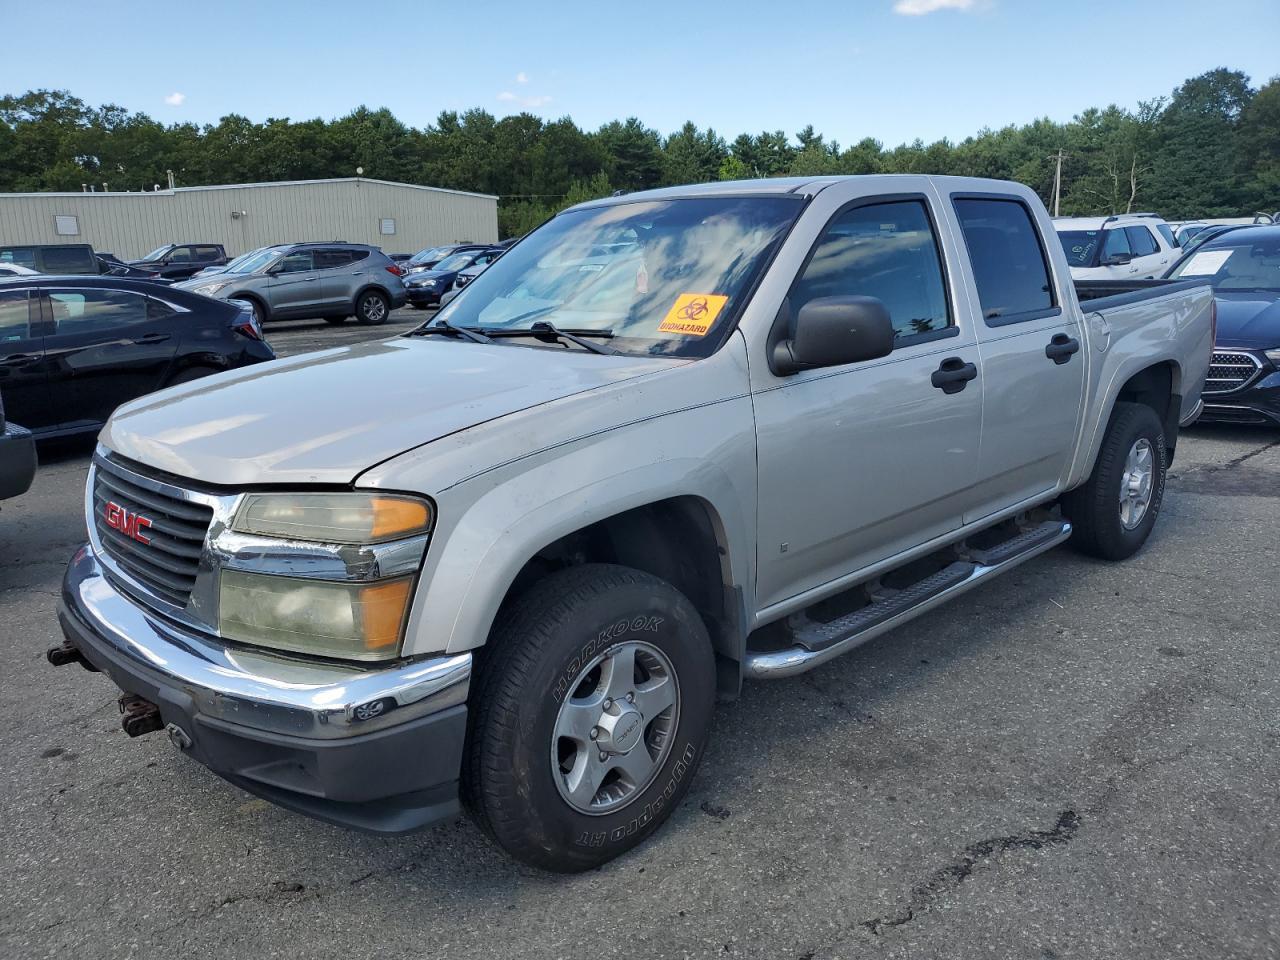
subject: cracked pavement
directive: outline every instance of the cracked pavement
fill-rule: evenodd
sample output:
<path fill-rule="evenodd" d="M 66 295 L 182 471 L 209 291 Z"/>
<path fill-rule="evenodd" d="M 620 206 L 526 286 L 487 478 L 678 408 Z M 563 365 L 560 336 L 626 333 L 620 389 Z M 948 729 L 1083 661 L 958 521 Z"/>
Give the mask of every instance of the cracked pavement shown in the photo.
<path fill-rule="evenodd" d="M 52 609 L 63 565 L 83 536 L 80 501 L 88 447 L 49 447 L 32 493 L 0 506 L 0 624 L 9 681 L 0 689 L 0 863 L 0 957 L 450 957 L 567 957 L 958 958 L 1280 958 L 1280 666 L 1276 634 L 1280 542 L 1280 434 L 1205 426 L 1183 434 L 1160 522 L 1146 550 L 1124 565 L 1106 565 L 1058 549 L 807 676 L 746 686 L 742 698 L 717 710 L 712 744 L 684 803 L 651 842 L 601 870 L 570 878 L 542 874 L 505 860 L 465 818 L 404 839 L 369 838 L 298 817 L 244 794 L 177 753 L 161 735 L 130 740 L 120 731 L 113 687 L 100 675 L 46 665 L 43 650 L 60 640 Z M 301 325 L 267 330 L 283 353 L 369 333 Z"/>

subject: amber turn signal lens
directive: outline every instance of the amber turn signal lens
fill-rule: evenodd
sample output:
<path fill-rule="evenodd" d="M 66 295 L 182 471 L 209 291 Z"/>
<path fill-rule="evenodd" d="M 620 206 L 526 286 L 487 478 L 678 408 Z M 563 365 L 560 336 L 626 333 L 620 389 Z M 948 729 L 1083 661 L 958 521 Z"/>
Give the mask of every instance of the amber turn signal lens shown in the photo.
<path fill-rule="evenodd" d="M 382 651 L 399 647 L 412 584 L 410 578 L 367 586 L 361 589 L 359 601 L 363 614 L 363 639 L 365 647 L 370 651 Z"/>
<path fill-rule="evenodd" d="M 375 497 L 371 501 L 373 516 L 371 535 L 374 539 L 385 539 L 422 532 L 429 528 L 431 519 L 430 510 L 426 502 L 401 498 Z"/>

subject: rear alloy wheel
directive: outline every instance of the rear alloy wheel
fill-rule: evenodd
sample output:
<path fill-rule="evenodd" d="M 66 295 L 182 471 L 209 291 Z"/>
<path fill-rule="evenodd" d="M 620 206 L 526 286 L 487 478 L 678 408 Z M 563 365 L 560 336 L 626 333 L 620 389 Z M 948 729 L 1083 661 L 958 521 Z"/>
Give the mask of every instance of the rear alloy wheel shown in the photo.
<path fill-rule="evenodd" d="M 367 325 L 381 325 L 386 321 L 390 312 L 390 306 L 386 297 L 377 291 L 367 291 L 361 295 L 356 304 L 356 315 L 360 323 Z"/>
<path fill-rule="evenodd" d="M 660 826 L 685 795 L 706 743 L 715 699 L 715 662 L 705 624 L 689 600 L 669 583 L 630 567 L 591 563 L 554 573 L 534 585 L 505 611 L 482 651 L 473 689 L 462 795 L 481 826 L 511 855 L 534 866 L 563 873 L 596 867 L 634 847 Z"/>

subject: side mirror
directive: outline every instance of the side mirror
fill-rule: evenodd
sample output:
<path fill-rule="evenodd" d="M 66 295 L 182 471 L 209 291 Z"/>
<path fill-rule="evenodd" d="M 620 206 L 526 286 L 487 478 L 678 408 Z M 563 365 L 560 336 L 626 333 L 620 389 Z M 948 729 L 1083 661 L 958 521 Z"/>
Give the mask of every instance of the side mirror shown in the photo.
<path fill-rule="evenodd" d="M 791 375 L 801 370 L 842 365 L 886 356 L 893 350 L 895 334 L 888 310 L 880 299 L 863 296 L 837 296 L 812 299 L 803 305 L 795 318 L 772 344 L 769 357 L 771 371 L 780 376 Z"/>
<path fill-rule="evenodd" d="M 1114 254 L 1106 258 L 1104 265 L 1122 265 L 1130 263 L 1133 258 L 1131 254 L 1118 253 L 1120 254 Z"/>

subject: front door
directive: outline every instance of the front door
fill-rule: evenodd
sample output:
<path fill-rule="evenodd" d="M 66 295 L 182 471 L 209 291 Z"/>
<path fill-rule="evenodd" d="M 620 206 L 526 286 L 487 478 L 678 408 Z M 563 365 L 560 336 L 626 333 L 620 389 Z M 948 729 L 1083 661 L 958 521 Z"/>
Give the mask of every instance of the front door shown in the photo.
<path fill-rule="evenodd" d="M 267 286 L 267 293 L 273 318 L 314 317 L 324 314 L 321 277 L 314 265 L 314 254 L 310 248 L 286 254 L 271 270 L 271 278 Z"/>
<path fill-rule="evenodd" d="M 32 310 L 31 305 L 39 302 L 24 289 L 14 290 L 0 290 L 0 397 L 3 401 L 6 418 L 13 423 L 32 429 L 44 429 L 57 427 L 56 415 L 52 407 L 48 387 L 47 362 L 44 355 L 44 338 L 38 324 L 38 312 Z"/>
<path fill-rule="evenodd" d="M 163 319 L 169 312 L 140 293 L 128 290 L 79 287 L 45 289 L 44 309 L 53 322 L 45 342 L 51 392 L 62 428 L 88 428 L 106 421 L 118 405 L 161 388 L 177 349 L 172 323 Z"/>
<path fill-rule="evenodd" d="M 940 255 L 931 198 L 922 190 L 887 202 L 881 197 L 854 199 L 833 213 L 791 288 L 782 309 L 794 315 L 814 298 L 849 295 L 874 296 L 885 304 L 897 333 L 896 348 L 885 358 L 780 377 L 762 376 L 753 379 L 753 398 L 757 420 L 759 489 L 757 594 L 762 609 L 847 575 L 958 528 L 976 476 L 982 411 L 981 361 L 967 309 L 948 287 Z M 958 372 L 969 378 L 933 377 L 939 371 Z"/>

